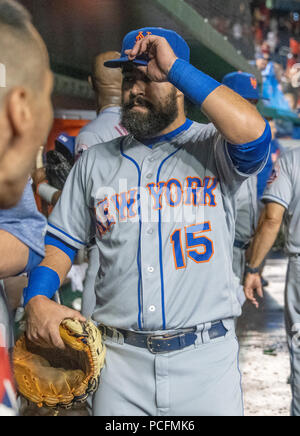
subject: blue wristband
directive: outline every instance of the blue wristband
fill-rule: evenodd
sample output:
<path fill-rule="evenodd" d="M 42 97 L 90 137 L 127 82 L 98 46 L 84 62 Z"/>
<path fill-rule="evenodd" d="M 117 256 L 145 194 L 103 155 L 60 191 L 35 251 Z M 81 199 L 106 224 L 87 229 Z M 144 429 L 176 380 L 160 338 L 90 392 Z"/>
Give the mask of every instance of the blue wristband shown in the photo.
<path fill-rule="evenodd" d="M 50 299 L 54 296 L 55 292 L 59 289 L 60 285 L 60 280 L 58 274 L 53 270 L 47 267 L 41 266 L 36 267 L 38 268 L 33 269 L 31 273 L 30 272 L 28 287 L 24 289 L 23 293 L 24 301 L 24 308 L 31 299 L 38 295 L 43 295 Z"/>
<path fill-rule="evenodd" d="M 202 72 L 187 62 L 181 59 L 177 59 L 169 72 L 168 76 L 168 80 L 187 97 L 195 104 L 200 105 L 205 101 L 209 94 L 221 85 L 219 82 Z"/>

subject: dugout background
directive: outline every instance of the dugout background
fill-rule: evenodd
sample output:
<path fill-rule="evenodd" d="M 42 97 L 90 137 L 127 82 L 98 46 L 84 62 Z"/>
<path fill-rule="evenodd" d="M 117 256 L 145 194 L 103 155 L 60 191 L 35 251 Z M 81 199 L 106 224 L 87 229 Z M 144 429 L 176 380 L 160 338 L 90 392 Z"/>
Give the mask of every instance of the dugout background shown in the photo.
<path fill-rule="evenodd" d="M 247 62 L 254 54 L 253 40 L 250 36 L 251 28 L 250 6 L 248 0 L 37 0 L 19 0 L 32 14 L 34 23 L 44 38 L 49 50 L 52 69 L 56 74 L 55 93 L 55 107 L 70 107 L 93 108 L 93 96 L 86 81 L 93 57 L 98 53 L 109 50 L 120 50 L 123 37 L 128 31 L 144 26 L 157 26 L 171 28 L 180 33 L 190 44 L 192 51 L 192 61 L 196 66 L 219 80 L 227 73 L 238 69 L 255 73 L 260 81 L 258 73 Z"/>

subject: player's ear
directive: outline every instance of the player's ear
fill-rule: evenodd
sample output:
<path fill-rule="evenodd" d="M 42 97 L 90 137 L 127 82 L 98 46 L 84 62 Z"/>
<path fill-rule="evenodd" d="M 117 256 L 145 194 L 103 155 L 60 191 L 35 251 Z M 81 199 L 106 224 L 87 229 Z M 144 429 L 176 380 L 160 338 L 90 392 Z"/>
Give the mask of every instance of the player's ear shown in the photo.
<path fill-rule="evenodd" d="M 184 95 L 181 91 L 174 87 L 175 89 L 175 95 L 179 105 L 183 105 L 184 106 L 185 97 Z"/>
<path fill-rule="evenodd" d="M 184 100 L 184 94 L 178 89 L 174 87 L 176 91 L 176 97 L 179 98 L 183 98 Z"/>
<path fill-rule="evenodd" d="M 184 94 L 180 91 L 176 89 L 176 94 L 175 94 L 177 99 L 178 105 L 178 106 L 182 108 L 182 110 L 185 110 L 185 98 Z"/>
<path fill-rule="evenodd" d="M 32 127 L 33 123 L 33 119 L 32 96 L 29 95 L 29 91 L 22 87 L 16 87 L 11 90 L 6 99 L 6 107 L 7 115 L 12 131 L 15 136 L 24 136 Z"/>

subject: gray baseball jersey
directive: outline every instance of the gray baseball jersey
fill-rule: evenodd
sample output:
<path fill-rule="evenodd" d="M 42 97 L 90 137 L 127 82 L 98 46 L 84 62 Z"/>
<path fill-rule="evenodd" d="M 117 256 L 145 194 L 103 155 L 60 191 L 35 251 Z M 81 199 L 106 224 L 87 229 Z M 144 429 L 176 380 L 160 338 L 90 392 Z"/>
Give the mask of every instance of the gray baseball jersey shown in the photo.
<path fill-rule="evenodd" d="M 287 210 L 285 214 L 285 221 L 287 229 L 286 240 L 286 249 L 289 254 L 295 254 L 300 253 L 300 233 L 299 229 L 300 211 L 300 204 L 299 200 L 300 196 L 300 175 L 299 171 L 300 165 L 300 149 L 296 148 L 283 154 L 274 165 L 273 172 L 267 186 L 262 198 L 264 202 L 268 201 L 275 202 L 282 205 Z"/>
<path fill-rule="evenodd" d="M 2 280 L 0 282 L 0 335 L 1 337 L 4 341 L 5 345 L 8 349 L 12 348 L 14 344 L 12 324 L 12 317 L 9 308 L 8 304 L 7 297 L 4 290 L 4 284 Z"/>
<path fill-rule="evenodd" d="M 242 183 L 237 195 L 237 213 L 235 233 L 235 241 L 233 249 L 233 271 L 240 280 L 241 285 L 243 283 L 246 260 L 246 252 L 245 248 L 254 234 L 257 222 L 258 216 L 257 191 L 257 176 L 247 178 L 249 179 Z M 239 292 L 239 300 L 243 306 L 245 300 L 245 295 L 242 287 Z"/>
<path fill-rule="evenodd" d="M 300 164 L 300 149 L 296 148 L 283 154 L 274 165 L 272 174 L 262 198 L 264 202 L 269 201 L 277 203 L 283 206 L 286 210 L 284 218 L 286 225 L 286 250 L 289 255 L 289 260 L 285 290 L 285 319 L 291 365 L 291 386 L 293 398 L 291 410 L 292 416 L 300 416 L 300 355 L 299 351 L 300 323 L 299 307 L 300 301 L 300 278 L 299 274 L 300 268 L 300 259 L 298 255 L 300 252 L 300 176 L 299 172 Z"/>
<path fill-rule="evenodd" d="M 257 177 L 254 176 L 247 179 L 241 186 L 238 192 L 237 197 L 237 214 L 235 235 L 235 239 L 236 239 L 245 243 L 249 242 L 253 235 L 254 234 L 257 222 Z"/>
<path fill-rule="evenodd" d="M 83 154 L 74 167 L 65 185 L 62 195 L 49 220 L 49 232 L 76 248 L 80 248 L 95 236 L 100 256 L 100 269 L 96 284 L 97 306 L 93 316 L 95 321 L 118 328 L 152 331 L 190 327 L 202 323 L 239 316 L 241 311 L 237 296 L 239 283 L 232 270 L 232 249 L 235 231 L 235 194 L 241 184 L 247 177 L 237 172 L 229 156 L 226 143 L 212 125 L 202 125 L 188 121 L 183 127 L 151 147 L 142 144 L 130 135 L 93 147 Z"/>
<path fill-rule="evenodd" d="M 118 137 L 127 135 L 128 133 L 124 127 L 120 125 L 121 107 L 110 107 L 105 109 L 98 115 L 97 119 L 85 126 L 80 132 L 76 139 L 75 148 L 75 154 L 78 156 L 92 146 L 106 142 L 108 142 Z M 89 257 L 89 263 L 84 283 L 84 290 L 82 298 L 82 307 L 81 312 L 85 317 L 90 318 L 94 310 L 96 302 L 95 289 L 95 282 L 99 267 L 99 256 L 97 248 L 89 247 L 88 255 Z"/>
<path fill-rule="evenodd" d="M 120 125 L 121 108 L 116 106 L 117 107 L 109 107 L 100 112 L 100 113 L 96 119 L 85 126 L 81 130 L 76 138 L 75 145 L 75 155 L 77 156 L 87 149 L 91 146 L 105 142 L 111 141 L 112 139 L 129 134 L 124 127 Z"/>

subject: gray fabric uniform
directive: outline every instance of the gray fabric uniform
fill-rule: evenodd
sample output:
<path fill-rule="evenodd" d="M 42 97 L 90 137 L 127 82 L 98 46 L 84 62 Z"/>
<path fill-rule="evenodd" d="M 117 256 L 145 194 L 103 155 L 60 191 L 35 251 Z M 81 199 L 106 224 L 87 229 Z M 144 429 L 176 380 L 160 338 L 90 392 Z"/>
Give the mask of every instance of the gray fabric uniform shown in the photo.
<path fill-rule="evenodd" d="M 198 340 L 196 344 L 180 351 L 170 353 L 153 355 L 146 349 L 139 348 L 110 339 L 106 340 L 107 353 L 106 362 L 100 381 L 100 387 L 94 397 L 93 406 L 93 416 L 239 416 L 243 415 L 243 407 L 241 385 L 241 377 L 238 366 L 238 345 L 232 321 L 228 320 L 225 324 L 228 330 L 226 337 L 210 341 L 205 330 L 198 334 Z M 199 331 L 205 326 L 199 326 Z"/>
<path fill-rule="evenodd" d="M 0 281 L 0 336 L 4 342 L 7 349 L 11 350 L 14 344 L 12 321 L 11 314 L 8 305 L 6 294 L 5 294 L 3 281 Z"/>
<path fill-rule="evenodd" d="M 286 327 L 291 360 L 292 377 L 291 382 L 293 397 L 292 408 L 291 412 L 293 416 L 300 416 L 300 344 L 299 340 L 300 334 L 300 235 L 300 174 L 299 170 L 300 166 L 300 149 L 298 148 L 284 154 L 279 159 L 274 167 L 272 176 L 262 198 L 263 202 L 274 202 L 283 206 L 286 210 L 284 218 L 286 226 L 286 251 L 289 256 L 289 260 L 285 291 L 285 311 Z"/>
<path fill-rule="evenodd" d="M 121 136 L 127 135 L 127 131 L 120 125 L 121 108 L 116 106 L 103 109 L 96 119 L 82 128 L 75 140 L 75 155 L 78 156 L 92 146 L 110 141 Z M 95 282 L 97 274 L 99 270 L 99 253 L 95 244 L 88 247 L 88 266 L 84 283 L 84 290 L 82 298 L 82 307 L 81 312 L 86 318 L 90 318 L 94 311 L 96 303 L 95 288 Z"/>
<path fill-rule="evenodd" d="M 77 156 L 92 146 L 98 144 L 105 142 L 108 142 L 120 136 L 127 135 L 127 130 L 120 124 L 121 108 L 122 107 L 117 106 L 109 107 L 100 112 L 96 119 L 84 126 L 81 130 L 76 138 L 75 143 L 75 155 Z"/>
<path fill-rule="evenodd" d="M 246 259 L 246 249 L 254 234 L 258 219 L 257 188 L 257 177 L 254 176 L 247 179 L 241 186 L 237 195 L 237 215 L 235 231 L 235 240 L 233 250 L 233 270 L 237 277 L 238 277 L 242 286 L 243 283 Z M 242 287 L 241 287 L 238 294 L 241 305 L 243 305 L 246 299 Z"/>
<path fill-rule="evenodd" d="M 96 283 L 97 304 L 93 316 L 94 321 L 116 328 L 142 332 L 170 332 L 196 327 L 198 332 L 198 343 L 185 350 L 154 357 L 148 351 L 131 346 L 107 342 L 108 350 L 106 367 L 102 375 L 102 382 L 95 396 L 94 414 L 130 415 L 135 414 L 190 414 L 242 415 L 242 397 L 238 364 L 238 349 L 235 336 L 233 318 L 240 315 L 241 309 L 237 296 L 239 283 L 232 270 L 232 251 L 235 229 L 235 195 L 240 185 L 247 177 L 236 171 L 229 157 L 226 144 L 214 127 L 192 123 L 189 128 L 150 147 L 142 144 L 130 136 L 92 147 L 79 159 L 66 182 L 62 195 L 49 220 L 49 231 L 68 244 L 79 248 L 95 236 L 100 256 L 100 268 Z M 220 320 L 228 326 L 228 333 L 225 338 L 210 342 L 207 338 L 207 332 L 212 322 Z"/>

